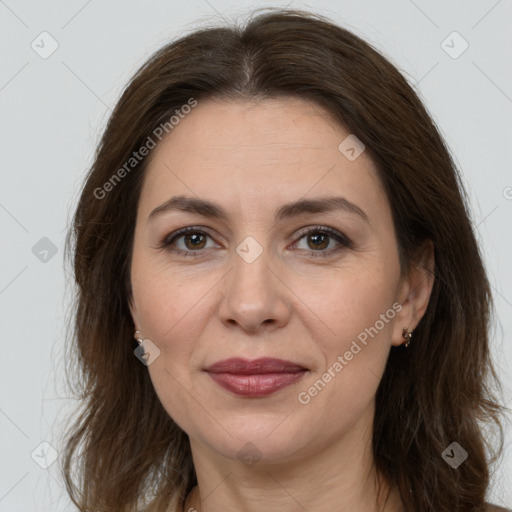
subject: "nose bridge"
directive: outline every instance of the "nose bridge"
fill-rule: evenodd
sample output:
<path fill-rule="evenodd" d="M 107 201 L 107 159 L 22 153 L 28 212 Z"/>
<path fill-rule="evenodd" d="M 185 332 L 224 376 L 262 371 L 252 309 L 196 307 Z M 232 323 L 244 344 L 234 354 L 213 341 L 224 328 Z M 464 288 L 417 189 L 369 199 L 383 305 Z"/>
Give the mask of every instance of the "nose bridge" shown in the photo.
<path fill-rule="evenodd" d="M 283 288 L 274 274 L 275 270 L 274 258 L 268 245 L 267 239 L 263 240 L 263 234 L 256 239 L 256 236 L 246 236 L 236 247 L 232 255 L 232 263 L 233 267 L 225 283 L 225 293 L 220 311 L 223 321 L 238 324 L 246 330 L 255 331 L 264 323 L 281 324 L 286 321 L 289 310 Z"/>
<path fill-rule="evenodd" d="M 270 283 L 268 283 L 269 273 L 268 267 L 272 262 L 272 256 L 267 242 L 259 243 L 254 236 L 247 236 L 235 249 L 236 254 L 233 255 L 234 270 L 233 274 L 233 284 L 239 283 L 254 286 L 254 293 L 268 293 L 268 287 Z M 259 236 L 260 242 L 263 237 Z"/>

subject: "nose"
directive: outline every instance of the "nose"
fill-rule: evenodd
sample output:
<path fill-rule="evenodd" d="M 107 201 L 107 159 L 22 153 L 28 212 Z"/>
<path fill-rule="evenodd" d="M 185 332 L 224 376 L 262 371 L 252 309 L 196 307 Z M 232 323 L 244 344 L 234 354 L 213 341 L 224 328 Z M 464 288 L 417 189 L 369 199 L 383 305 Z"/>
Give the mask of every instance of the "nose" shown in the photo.
<path fill-rule="evenodd" d="M 246 258 L 243 253 L 234 252 L 232 258 L 233 267 L 223 281 L 223 295 L 218 312 L 222 322 L 231 328 L 237 326 L 245 331 L 253 333 L 262 332 L 268 333 L 283 326 L 289 321 L 291 310 L 290 291 L 279 271 L 280 267 L 272 257 L 266 247 L 256 259 Z"/>

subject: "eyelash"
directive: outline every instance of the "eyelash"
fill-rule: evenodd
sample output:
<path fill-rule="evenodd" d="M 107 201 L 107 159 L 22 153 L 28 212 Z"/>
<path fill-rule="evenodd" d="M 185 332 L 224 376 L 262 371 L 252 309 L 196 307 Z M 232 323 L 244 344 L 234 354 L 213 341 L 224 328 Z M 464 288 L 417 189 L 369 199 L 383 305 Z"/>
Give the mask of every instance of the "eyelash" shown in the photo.
<path fill-rule="evenodd" d="M 352 248 L 352 242 L 346 236 L 334 229 L 324 226 L 315 226 L 300 234 L 297 241 L 313 233 L 327 235 L 335 239 L 341 245 L 333 249 L 328 250 L 308 251 L 312 257 L 328 257 L 334 253 L 336 253 L 344 248 Z M 197 234 L 204 235 L 211 238 L 207 233 L 195 227 L 188 227 L 179 230 L 166 236 L 161 242 L 158 247 L 160 249 L 166 249 L 173 252 L 177 252 L 186 257 L 201 257 L 206 249 L 194 251 L 177 249 L 170 249 L 171 244 L 186 234 Z"/>

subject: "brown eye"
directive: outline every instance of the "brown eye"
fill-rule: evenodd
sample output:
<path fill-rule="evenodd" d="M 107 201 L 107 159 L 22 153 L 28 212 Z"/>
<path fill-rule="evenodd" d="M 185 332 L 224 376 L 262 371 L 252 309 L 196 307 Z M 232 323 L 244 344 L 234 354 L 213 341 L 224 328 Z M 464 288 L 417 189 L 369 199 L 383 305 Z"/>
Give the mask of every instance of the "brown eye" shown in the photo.
<path fill-rule="evenodd" d="M 316 250 L 325 249 L 329 244 L 329 236 L 325 234 L 321 233 L 322 234 L 311 234 L 307 235 L 308 239 L 308 244 L 312 249 Z M 309 242 L 312 242 L 312 245 L 309 244 Z"/>
<path fill-rule="evenodd" d="M 191 234 L 187 234 L 183 236 L 185 245 L 187 249 L 192 249 L 190 250 L 199 249 L 203 249 L 205 242 L 206 238 L 204 234 L 193 233 Z"/>
<path fill-rule="evenodd" d="M 159 245 L 159 248 L 164 248 L 175 253 L 185 256 L 200 256 L 205 254 L 205 250 L 218 245 L 214 244 L 207 247 L 208 239 L 212 240 L 208 234 L 194 227 L 187 227 L 189 228 L 184 228 L 165 237 Z"/>
<path fill-rule="evenodd" d="M 320 227 L 320 226 L 308 230 L 300 235 L 299 240 L 296 244 L 297 246 L 302 239 L 306 239 L 306 247 L 298 247 L 299 250 L 304 250 L 312 256 L 327 257 L 337 252 L 342 249 L 352 247 L 351 241 L 341 233 L 329 227 Z M 332 242 L 333 247 L 329 248 Z"/>

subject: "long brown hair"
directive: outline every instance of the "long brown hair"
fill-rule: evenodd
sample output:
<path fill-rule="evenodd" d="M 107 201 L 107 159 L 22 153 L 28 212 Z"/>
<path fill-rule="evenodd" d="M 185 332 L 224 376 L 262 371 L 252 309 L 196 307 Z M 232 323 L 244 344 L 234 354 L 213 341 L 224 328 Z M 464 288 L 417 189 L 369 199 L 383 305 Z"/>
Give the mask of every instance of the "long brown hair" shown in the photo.
<path fill-rule="evenodd" d="M 149 156 L 127 169 L 126 164 L 163 124 L 185 104 L 210 98 L 239 99 L 298 97 L 321 105 L 364 143 L 375 164 L 392 210 L 403 273 L 417 260 L 416 250 L 426 238 L 432 240 L 435 250 L 435 279 L 428 309 L 416 329 L 410 348 L 393 347 L 377 394 L 373 438 L 373 454 L 377 470 L 399 488 L 406 510 L 418 512 L 482 511 L 488 489 L 490 465 L 499 459 L 503 445 L 502 408 L 493 394 L 495 385 L 501 390 L 489 351 L 489 332 L 492 310 L 491 292 L 470 218 L 468 201 L 458 172 L 436 126 L 417 95 L 398 70 L 368 43 L 319 15 L 293 10 L 273 10 L 252 16 L 243 27 L 202 28 L 158 50 L 133 77 L 111 115 L 83 187 L 67 242 L 77 286 L 69 375 L 74 372 L 83 408 L 67 436 L 63 472 L 68 492 L 80 511 L 133 511 L 153 498 L 154 510 L 163 511 L 170 502 L 180 504 L 196 482 L 188 437 L 173 421 L 158 400 L 146 369 L 134 355 L 133 323 L 129 312 L 131 253 L 138 199 Z M 443 460 L 442 452 L 455 441 L 469 453 L 468 459 L 455 470 Z M 483 423 L 497 429 L 498 449 L 483 434 Z"/>

